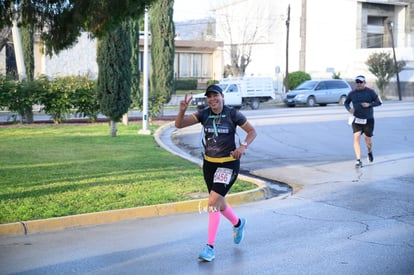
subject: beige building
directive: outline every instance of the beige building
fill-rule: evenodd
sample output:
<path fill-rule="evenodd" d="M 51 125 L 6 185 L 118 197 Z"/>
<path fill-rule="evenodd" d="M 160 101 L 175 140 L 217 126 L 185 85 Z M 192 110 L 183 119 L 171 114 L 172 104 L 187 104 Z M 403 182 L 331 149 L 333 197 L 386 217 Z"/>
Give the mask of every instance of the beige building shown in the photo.
<path fill-rule="evenodd" d="M 196 78 L 201 88 L 205 86 L 206 82 L 213 79 L 221 79 L 223 74 L 223 52 L 222 54 L 223 43 L 215 41 L 185 40 L 176 40 L 175 45 L 176 52 L 175 57 L 174 72 L 175 78 Z M 97 41 L 88 37 L 87 33 L 83 33 L 79 38 L 77 43 L 72 47 L 62 51 L 58 54 L 51 57 L 43 55 L 40 47 L 41 43 L 36 42 L 34 47 L 35 59 L 35 77 L 42 75 L 46 75 L 51 78 L 72 75 L 76 75 L 89 76 L 94 79 L 98 77 L 98 67 L 96 57 Z M 6 49 L 0 52 L 0 74 L 6 74 Z M 143 71 L 144 40 L 140 39 L 140 70 Z"/>
<path fill-rule="evenodd" d="M 200 41 L 176 40 L 175 47 L 176 51 L 174 69 L 175 78 L 197 78 L 201 88 L 204 87 L 207 81 L 213 79 L 221 79 L 223 74 L 223 55 L 222 53 L 223 43 L 215 41 Z M 43 74 L 52 77 L 71 75 L 88 75 L 93 78 L 98 77 L 98 67 L 96 59 L 96 40 L 90 40 L 85 32 L 79 39 L 78 43 L 69 49 L 62 51 L 57 55 L 50 57 L 43 55 L 38 47 L 40 45 L 36 43 L 35 52 L 35 76 Z M 143 62 L 144 42 L 142 38 L 140 41 L 140 70 L 143 71 Z"/>

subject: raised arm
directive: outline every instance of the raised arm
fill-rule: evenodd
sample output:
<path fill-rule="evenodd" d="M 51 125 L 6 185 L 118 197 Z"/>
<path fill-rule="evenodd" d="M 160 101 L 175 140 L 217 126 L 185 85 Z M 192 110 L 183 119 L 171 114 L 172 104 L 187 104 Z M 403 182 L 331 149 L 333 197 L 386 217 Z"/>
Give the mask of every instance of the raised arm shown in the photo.
<path fill-rule="evenodd" d="M 188 107 L 191 102 L 192 98 L 192 96 L 188 97 L 188 96 L 186 93 L 184 99 L 180 101 L 179 110 L 178 114 L 175 120 L 175 127 L 178 128 L 183 128 L 194 124 L 197 122 L 192 115 L 185 115 L 185 113 Z"/>

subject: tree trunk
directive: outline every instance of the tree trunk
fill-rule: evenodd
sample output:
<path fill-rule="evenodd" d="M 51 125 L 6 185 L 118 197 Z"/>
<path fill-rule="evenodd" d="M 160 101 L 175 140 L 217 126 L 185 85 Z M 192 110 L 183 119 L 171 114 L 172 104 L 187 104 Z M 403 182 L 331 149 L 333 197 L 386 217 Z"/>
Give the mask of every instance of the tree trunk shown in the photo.
<path fill-rule="evenodd" d="M 122 118 L 122 123 L 126 126 L 128 126 L 129 122 L 128 115 L 128 113 L 125 113 Z"/>
<path fill-rule="evenodd" d="M 28 123 L 30 124 L 34 122 L 34 117 L 33 113 L 32 108 L 28 108 L 24 111 L 23 122 Z"/>
<path fill-rule="evenodd" d="M 26 70 L 24 64 L 24 59 L 22 46 L 19 28 L 18 29 L 17 22 L 18 21 L 13 21 L 12 31 L 13 41 L 14 48 L 15 52 L 16 63 L 18 72 L 19 80 L 25 79 L 26 77 Z"/>
<path fill-rule="evenodd" d="M 116 137 L 117 133 L 117 128 L 116 121 L 110 120 L 110 136 L 112 137 Z"/>

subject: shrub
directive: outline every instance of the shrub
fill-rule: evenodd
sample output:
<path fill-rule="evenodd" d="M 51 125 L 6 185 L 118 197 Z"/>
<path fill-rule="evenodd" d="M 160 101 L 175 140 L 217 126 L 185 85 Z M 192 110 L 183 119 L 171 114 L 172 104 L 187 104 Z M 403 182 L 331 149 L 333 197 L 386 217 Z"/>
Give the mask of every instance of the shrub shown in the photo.
<path fill-rule="evenodd" d="M 332 79 L 341 79 L 341 75 L 340 77 L 341 73 L 339 72 L 333 72 L 332 75 Z"/>
<path fill-rule="evenodd" d="M 0 76 L 0 109 L 7 109 L 12 112 L 18 113 L 22 118 L 22 122 L 33 123 L 33 105 L 38 104 L 43 107 L 41 110 L 52 117 L 55 123 L 60 123 L 66 114 L 78 114 L 83 117 L 88 116 L 90 121 L 95 121 L 99 112 L 99 106 L 97 98 L 96 81 L 91 80 L 87 77 L 63 77 L 50 80 L 45 76 L 42 76 L 38 79 L 31 81 L 26 80 L 20 81 L 13 80 Z"/>
<path fill-rule="evenodd" d="M 75 110 L 74 112 L 79 115 L 83 117 L 88 117 L 90 122 L 95 122 L 98 116 L 99 110 L 98 94 L 96 88 L 96 81 L 94 81 L 84 77 L 77 77 L 73 80 L 75 80 L 75 90 L 72 96 L 72 103 Z"/>
<path fill-rule="evenodd" d="M 32 105 L 39 103 L 39 95 L 41 87 L 39 87 L 38 82 L 26 80 L 18 81 L 11 80 L 1 77 L 0 80 L 0 105 L 3 109 L 7 107 L 9 111 L 18 113 L 21 116 L 22 120 L 21 122 L 33 122 L 33 118 Z"/>
<path fill-rule="evenodd" d="M 176 79 L 175 82 L 175 90 L 193 90 L 197 89 L 197 79 L 193 78 L 189 78 L 185 79 Z"/>
<path fill-rule="evenodd" d="M 44 92 L 41 97 L 41 101 L 43 106 L 42 110 L 51 116 L 55 124 L 62 122 L 65 114 L 69 114 L 72 108 L 71 95 L 71 91 L 68 77 L 61 77 L 51 81 L 49 81 L 44 78 L 42 80 L 43 82 Z"/>
<path fill-rule="evenodd" d="M 309 74 L 305 72 L 301 71 L 297 71 L 295 72 L 289 73 L 289 90 L 291 90 L 293 89 L 303 82 L 307 80 L 311 80 L 311 78 Z M 284 84 L 286 80 L 284 78 Z"/>
<path fill-rule="evenodd" d="M 208 80 L 207 82 L 207 86 L 208 86 L 219 83 L 219 81 L 217 80 Z"/>
<path fill-rule="evenodd" d="M 10 91 L 14 90 L 16 85 L 15 82 L 10 80 L 3 76 L 0 76 L 0 107 L 3 111 L 6 108 L 10 109 L 9 106 L 10 106 L 11 98 Z"/>
<path fill-rule="evenodd" d="M 99 105 L 97 100 L 96 85 L 96 81 L 93 81 L 86 77 L 75 76 L 77 77 L 70 76 L 68 77 L 60 77 L 50 81 L 45 76 L 38 80 L 40 84 L 43 88 L 43 92 L 41 96 L 40 101 L 43 106 L 43 111 L 52 117 L 53 121 L 56 123 L 61 123 L 65 116 L 71 114 L 71 113 L 78 114 L 84 117 L 88 115 L 91 121 L 95 121 L 99 110 Z"/>

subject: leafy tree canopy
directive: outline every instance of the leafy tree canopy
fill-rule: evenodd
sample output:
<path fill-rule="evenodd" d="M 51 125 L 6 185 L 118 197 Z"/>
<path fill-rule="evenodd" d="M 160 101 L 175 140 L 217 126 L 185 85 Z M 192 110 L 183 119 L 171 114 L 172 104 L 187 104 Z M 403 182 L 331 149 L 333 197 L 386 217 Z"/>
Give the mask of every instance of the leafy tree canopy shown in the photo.
<path fill-rule="evenodd" d="M 88 31 L 94 36 L 99 38 L 109 31 L 113 30 L 118 26 L 120 22 L 130 18 L 137 18 L 144 13 L 145 7 L 157 0 L 69 0 L 0 0 L 0 29 L 7 27 L 11 27 L 14 17 L 18 19 L 19 25 L 32 25 L 40 34 L 41 38 L 44 42 L 46 47 L 46 54 L 51 55 L 69 47 L 76 43 L 79 36 L 82 31 Z"/>
<path fill-rule="evenodd" d="M 379 53 L 374 53 L 370 55 L 368 59 L 365 63 L 367 65 L 370 72 L 377 77 L 376 84 L 381 93 L 381 97 L 385 97 L 384 91 L 385 87 L 389 82 L 392 77 L 397 73 L 401 72 L 404 67 L 406 66 L 406 62 L 402 60 L 397 62 L 396 65 L 390 54 L 386 52 L 381 52 Z"/>

